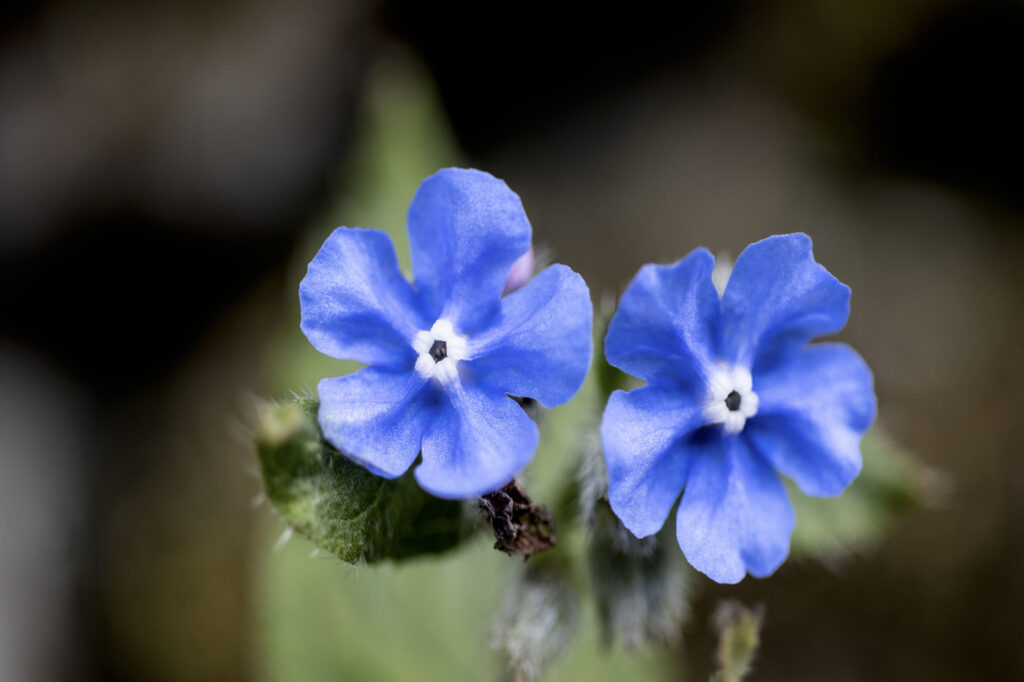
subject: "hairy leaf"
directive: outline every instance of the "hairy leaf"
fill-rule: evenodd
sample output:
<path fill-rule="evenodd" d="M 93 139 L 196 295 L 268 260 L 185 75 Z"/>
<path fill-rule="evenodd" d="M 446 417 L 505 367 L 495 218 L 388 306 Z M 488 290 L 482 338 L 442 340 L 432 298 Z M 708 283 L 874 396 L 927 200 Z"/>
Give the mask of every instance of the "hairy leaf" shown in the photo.
<path fill-rule="evenodd" d="M 256 442 L 267 495 L 275 507 L 296 529 L 323 549 L 350 563 L 369 562 L 440 552 L 454 547 L 473 531 L 472 514 L 463 503 L 435 498 L 420 490 L 411 473 L 390 481 L 376 476 L 349 460 L 322 439 L 316 417 L 318 403 L 314 400 L 299 400 L 288 404 L 267 404 L 261 408 Z"/>
<path fill-rule="evenodd" d="M 791 542 L 792 557 L 813 557 L 828 562 L 841 559 L 848 554 L 869 548 L 882 538 L 892 522 L 909 509 L 934 504 L 943 491 L 941 476 L 895 445 L 878 425 L 862 441 L 863 469 L 857 479 L 838 498 L 811 498 L 800 493 L 793 484 L 788 484 L 790 495 L 797 517 L 797 523 Z"/>

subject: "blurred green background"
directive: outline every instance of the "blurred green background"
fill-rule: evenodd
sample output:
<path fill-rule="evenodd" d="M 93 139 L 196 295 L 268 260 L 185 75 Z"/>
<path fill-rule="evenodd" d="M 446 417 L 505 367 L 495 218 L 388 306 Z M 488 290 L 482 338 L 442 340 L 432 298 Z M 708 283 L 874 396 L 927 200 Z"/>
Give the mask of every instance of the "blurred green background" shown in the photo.
<path fill-rule="evenodd" d="M 318 380 L 354 369 L 316 353 L 298 330 L 297 284 L 312 253 L 337 224 L 387 229 L 407 266 L 404 213 L 419 181 L 443 165 L 471 165 L 503 177 L 522 197 L 539 247 L 584 275 L 595 297 L 617 295 L 641 263 L 674 261 L 699 244 L 734 257 L 749 242 L 773 233 L 801 230 L 814 237 L 816 258 L 853 289 L 852 318 L 840 338 L 854 344 L 875 371 L 881 421 L 891 438 L 928 467 L 929 508 L 876 519 L 856 498 L 803 512 L 791 559 L 775 576 L 728 588 L 694 577 L 695 601 L 678 647 L 634 653 L 601 650 L 592 604 L 585 601 L 579 635 L 546 679 L 707 679 L 715 647 L 709 616 L 722 596 L 766 605 L 766 621 L 753 680 L 1024 679 L 1024 461 L 1017 436 L 1024 384 L 1021 319 L 1024 115 L 1015 95 L 1024 58 L 1024 10 L 1018 2 L 919 0 L 904 3 L 783 1 L 623 5 L 611 13 L 528 4 L 512 8 L 410 3 L 233 2 L 30 2 L 10 4 L 0 15 L 0 461 L 0 680 L 286 680 L 497 679 L 502 660 L 490 647 L 492 617 L 519 565 L 479 539 L 442 557 L 353 569 L 296 537 L 278 546 L 285 525 L 262 498 L 251 442 L 257 400 L 313 391 Z M 573 473 L 577 431 L 596 399 L 591 385 L 574 402 L 547 415 L 543 446 L 525 476 L 534 497 L 551 502 L 557 480 Z M 879 442 L 875 485 L 885 487 L 889 458 Z M 806 546 L 832 543 L 828 561 L 809 559 Z M 559 540 L 579 548 L 583 534 L 570 532 Z"/>

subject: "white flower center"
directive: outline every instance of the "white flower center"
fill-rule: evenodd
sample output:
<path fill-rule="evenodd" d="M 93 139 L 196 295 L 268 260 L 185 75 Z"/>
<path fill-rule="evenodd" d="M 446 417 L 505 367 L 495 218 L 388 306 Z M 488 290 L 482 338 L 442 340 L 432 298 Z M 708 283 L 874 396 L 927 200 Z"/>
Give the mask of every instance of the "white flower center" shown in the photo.
<path fill-rule="evenodd" d="M 758 395 L 752 391 L 752 377 L 749 371 L 741 367 L 730 367 L 721 362 L 709 379 L 707 396 L 702 413 L 709 424 L 722 424 L 724 433 L 738 434 L 744 427 L 746 420 L 756 415 L 758 406 Z"/>
<path fill-rule="evenodd" d="M 450 321 L 442 318 L 436 321 L 429 331 L 418 331 L 412 342 L 412 346 L 418 355 L 415 365 L 416 371 L 426 378 L 436 379 L 445 385 L 458 379 L 457 362 L 467 357 L 467 338 L 456 333 Z"/>

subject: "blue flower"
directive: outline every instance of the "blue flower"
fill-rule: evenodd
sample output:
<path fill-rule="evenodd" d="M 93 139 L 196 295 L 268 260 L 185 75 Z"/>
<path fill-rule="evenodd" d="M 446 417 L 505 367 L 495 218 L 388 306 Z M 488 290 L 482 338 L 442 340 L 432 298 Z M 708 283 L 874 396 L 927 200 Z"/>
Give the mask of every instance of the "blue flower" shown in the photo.
<path fill-rule="evenodd" d="M 648 382 L 632 392 L 614 391 L 605 409 L 601 429 L 609 477 L 609 501 L 618 518 L 639 538 L 660 530 L 681 493 L 676 529 L 679 544 L 691 565 L 718 582 L 737 583 L 747 572 L 760 578 L 772 574 L 787 556 L 795 518 L 779 473 L 789 476 L 806 495 L 836 496 L 858 475 L 861 465 L 860 440 L 873 421 L 876 409 L 872 375 L 865 363 L 849 346 L 837 343 L 807 344 L 813 338 L 839 331 L 848 319 L 850 290 L 813 260 L 811 240 L 803 233 L 770 237 L 749 246 L 738 258 L 721 299 L 712 284 L 713 256 L 701 248 L 671 266 L 645 265 L 629 285 L 609 326 L 604 346 L 608 362 Z"/>
<path fill-rule="evenodd" d="M 380 477 L 399 477 L 422 455 L 414 474 L 422 489 L 442 498 L 466 498 L 480 495 L 507 484 L 532 458 L 538 443 L 538 427 L 510 396 L 533 398 L 549 408 L 566 402 L 579 390 L 590 364 L 592 311 L 588 288 L 579 275 L 563 265 L 552 265 L 510 294 L 503 296 L 513 264 L 531 249 L 531 228 L 520 200 L 503 181 L 477 170 L 444 169 L 423 181 L 412 201 L 407 218 L 414 279 L 412 284 L 401 274 L 390 238 L 382 231 L 342 227 L 334 230 L 311 262 L 299 290 L 303 332 L 318 350 L 333 357 L 360 361 L 368 366 L 351 375 L 321 380 L 319 421 L 326 440 Z"/>

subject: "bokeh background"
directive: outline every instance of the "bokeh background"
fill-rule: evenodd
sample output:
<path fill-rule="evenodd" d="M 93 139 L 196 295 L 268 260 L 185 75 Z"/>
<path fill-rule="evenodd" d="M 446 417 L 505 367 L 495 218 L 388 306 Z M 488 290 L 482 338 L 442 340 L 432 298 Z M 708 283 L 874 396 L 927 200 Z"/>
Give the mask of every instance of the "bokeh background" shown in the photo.
<path fill-rule="evenodd" d="M 319 357 L 298 332 L 297 283 L 320 242 L 336 224 L 387 228 L 400 240 L 408 202 L 421 179 L 443 165 L 475 165 L 505 179 L 522 197 L 540 246 L 584 275 L 595 295 L 618 293 L 642 262 L 672 262 L 699 244 L 735 256 L 749 242 L 773 233 L 803 230 L 814 237 L 816 257 L 853 289 L 853 316 L 841 337 L 855 345 L 875 371 L 881 423 L 943 481 L 931 507 L 906 514 L 877 546 L 828 564 L 792 560 L 771 578 L 723 588 L 702 582 L 680 647 L 666 651 L 601 653 L 592 622 L 551 673 L 551 679 L 705 679 L 713 657 L 708 615 L 719 596 L 735 596 L 768 609 L 755 680 L 923 680 L 1024 679 L 1024 343 L 1024 99 L 1024 4 L 1007 0 L 779 0 L 565 7 L 530 1 L 513 4 L 235 0 L 126 3 L 109 0 L 24 1 L 0 9 L 0 680 L 274 680 L 495 679 L 501 666 L 487 634 L 513 564 L 481 542 L 443 558 L 401 566 L 349 568 L 298 539 L 274 548 L 284 525 L 262 501 L 250 439 L 254 400 L 309 390 L 344 365 Z M 539 471 L 561 472 L 572 444 L 555 441 L 537 455 Z"/>

